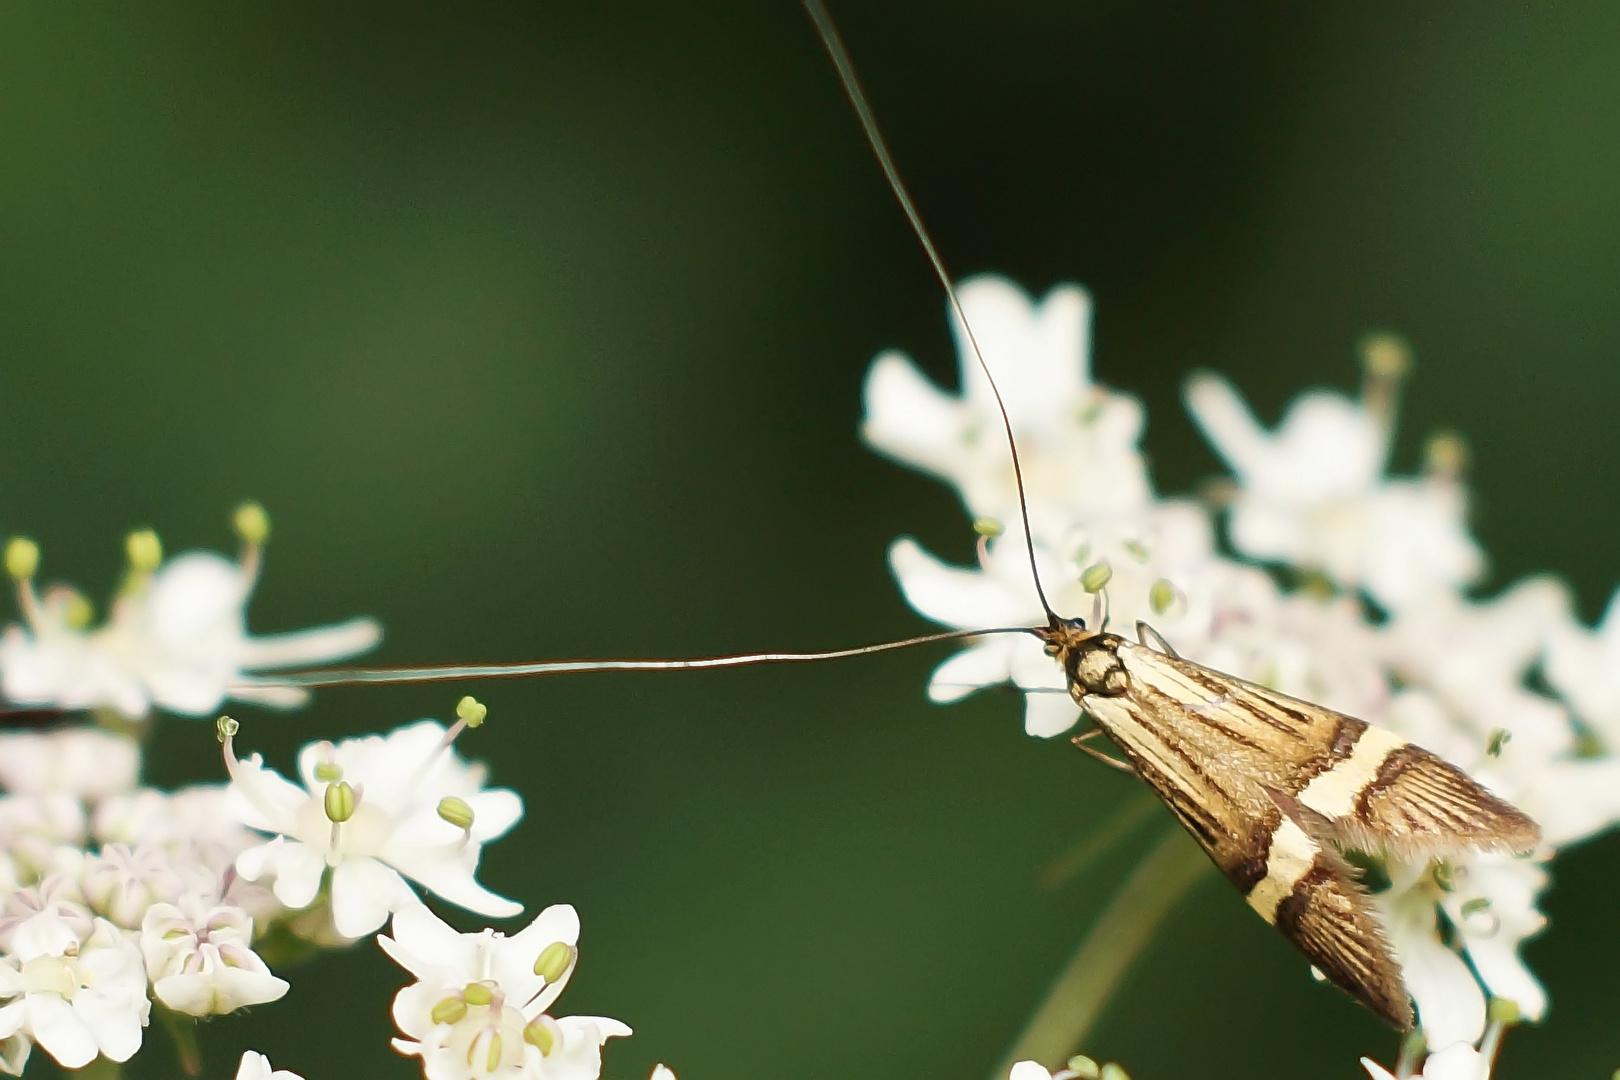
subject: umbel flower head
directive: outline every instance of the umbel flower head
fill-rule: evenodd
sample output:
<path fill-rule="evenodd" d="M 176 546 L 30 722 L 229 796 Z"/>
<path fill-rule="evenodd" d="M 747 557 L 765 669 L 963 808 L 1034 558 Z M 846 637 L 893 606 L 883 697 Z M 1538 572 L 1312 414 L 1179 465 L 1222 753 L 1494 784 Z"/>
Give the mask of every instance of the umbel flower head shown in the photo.
<path fill-rule="evenodd" d="M 483 843 L 505 834 L 522 816 L 522 798 L 508 789 L 484 789 L 485 768 L 461 761 L 451 746 L 459 732 L 482 721 L 483 706 L 467 697 L 458 709 L 462 716 L 451 730 L 429 719 L 397 729 L 387 735 L 308 744 L 299 754 L 297 784 L 264 765 L 258 754 L 239 761 L 234 752 L 235 721 L 223 717 L 218 725 L 231 780 L 227 801 L 243 825 L 274 837 L 237 855 L 235 869 L 248 881 L 268 880 L 280 902 L 291 908 L 309 908 L 325 888 L 333 928 L 344 938 L 356 939 L 377 930 L 393 912 L 416 901 L 406 878 L 459 906 L 484 915 L 509 918 L 523 907 L 484 888 L 474 878 Z"/>
<path fill-rule="evenodd" d="M 228 697 L 285 709 L 305 702 L 308 692 L 255 677 L 259 672 L 341 659 L 371 649 L 381 637 L 376 622 L 363 618 L 303 631 L 259 637 L 246 632 L 246 606 L 257 581 L 269 525 L 262 508 L 250 503 L 238 510 L 235 522 L 244 547 L 236 562 L 210 552 L 189 552 L 165 561 L 159 537 L 149 529 L 131 533 L 127 540 L 128 570 L 103 625 L 94 625 L 92 606 L 83 594 L 69 586 L 51 585 L 41 595 L 35 584 L 40 552 L 32 541 L 14 537 L 5 550 L 5 567 L 16 582 L 23 621 L 8 628 L 0 642 L 0 684 L 11 703 L 74 709 L 107 708 L 133 719 L 146 716 L 153 707 L 186 716 L 212 715 Z"/>
<path fill-rule="evenodd" d="M 1536 905 L 1553 852 L 1620 821 L 1620 684 L 1606 658 L 1620 657 L 1620 617 L 1611 613 L 1595 634 L 1573 623 L 1566 587 L 1552 578 L 1533 578 L 1483 601 L 1462 592 L 1483 571 L 1484 555 L 1465 525 L 1464 449 L 1455 435 L 1432 440 L 1421 475 L 1389 477 L 1389 446 L 1407 351 L 1386 336 L 1364 342 L 1365 381 L 1359 398 L 1318 390 L 1300 397 L 1272 432 L 1261 426 L 1232 385 L 1214 374 L 1194 377 L 1186 395 L 1194 417 L 1233 470 L 1227 534 L 1235 553 L 1289 571 L 1279 576 L 1219 549 L 1209 506 L 1155 493 L 1140 454 L 1141 409 L 1134 401 L 1093 383 L 1087 351 L 1089 304 L 1079 289 L 1064 285 L 1037 302 L 1001 278 L 977 278 L 960 286 L 960 299 L 1003 392 L 1024 467 L 1032 543 L 1044 590 L 1059 613 L 1088 616 L 1104 591 L 1114 626 L 1146 620 L 1187 660 L 1388 727 L 1450 761 L 1539 821 L 1547 844 L 1530 859 L 1463 850 L 1449 860 L 1371 852 L 1380 872 L 1367 882 L 1430 1046 L 1476 1045 L 1486 1031 L 1489 1000 L 1501 999 L 1532 1021 L 1546 1009 L 1546 993 L 1519 956 L 1519 945 L 1546 924 Z M 951 566 L 908 537 L 895 541 L 889 558 L 906 598 L 921 614 L 953 628 L 1043 624 L 1018 514 L 1018 495 L 994 399 L 971 354 L 962 348 L 962 394 L 937 390 L 903 357 L 889 352 L 874 360 L 866 385 L 866 437 L 877 449 L 955 486 L 979 532 L 976 566 Z M 1034 637 L 1001 635 L 975 640 L 935 669 L 928 694 L 945 702 L 1004 681 L 1026 689 L 1025 730 L 1043 738 L 1067 731 L 1080 716 L 1060 673 Z M 1553 696 L 1532 681 L 1542 657 Z"/>
<path fill-rule="evenodd" d="M 578 961 L 579 919 L 571 905 L 546 907 L 525 929 L 509 937 L 493 930 L 459 934 L 419 903 L 403 908 L 393 916 L 392 936 L 378 936 L 383 950 L 418 980 L 397 994 L 392 1015 L 404 1037 L 393 1040 L 401 1054 L 421 1057 L 427 1080 L 595 1080 L 600 1073 L 602 1045 L 610 1038 L 631 1035 L 631 1029 L 618 1020 L 592 1016 L 553 1017 L 549 1011 L 571 977 Z"/>

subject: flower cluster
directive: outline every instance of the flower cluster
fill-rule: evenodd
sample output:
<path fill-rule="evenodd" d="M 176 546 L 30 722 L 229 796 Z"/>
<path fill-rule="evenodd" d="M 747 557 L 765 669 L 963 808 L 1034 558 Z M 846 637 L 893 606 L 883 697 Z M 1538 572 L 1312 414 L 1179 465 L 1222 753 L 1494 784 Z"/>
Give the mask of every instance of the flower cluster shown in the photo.
<path fill-rule="evenodd" d="M 278 1000 L 290 989 L 264 958 L 292 943 L 338 948 L 370 935 L 400 910 L 430 921 L 413 885 L 480 914 L 507 917 L 523 908 L 483 888 L 474 877 L 483 844 L 510 831 L 524 810 L 515 792 L 486 788 L 484 766 L 460 759 L 452 743 L 485 720 L 484 706 L 464 697 L 451 728 L 427 719 L 382 735 L 307 745 L 299 756 L 299 783 L 286 780 L 255 755 L 237 758 L 235 720 L 217 721 L 229 784 L 203 783 L 165 792 L 140 782 L 142 721 L 154 708 L 184 715 L 207 715 L 228 698 L 283 708 L 302 703 L 305 694 L 254 673 L 347 657 L 374 644 L 380 634 L 371 620 L 262 639 L 246 633 L 245 605 L 258 575 L 269 520 L 251 503 L 235 515 L 244 550 L 236 562 L 198 551 L 165 561 L 156 535 L 144 530 L 128 537 L 129 569 L 105 624 L 97 627 L 83 595 L 64 585 L 37 590 L 38 548 L 14 538 L 4 554 L 24 618 L 0 639 L 0 684 L 21 718 L 63 723 L 85 710 L 103 722 L 0 734 L 0 1072 L 19 1074 L 36 1046 L 68 1069 L 133 1057 L 155 1012 L 167 1012 L 183 1045 L 190 1021 Z M 543 1011 L 567 975 L 558 971 L 528 1019 L 555 1035 L 552 1058 L 575 1066 L 545 1075 L 585 1078 L 586 1037 L 575 1020 L 552 1021 Z M 240 1062 L 241 1078 L 287 1080 L 251 1051 Z M 604 1037 L 629 1030 L 602 1020 Z"/>
<path fill-rule="evenodd" d="M 1488 999 L 1504 999 L 1530 1020 L 1546 1010 L 1546 992 L 1518 956 L 1518 945 L 1546 924 L 1536 906 L 1553 853 L 1620 820 L 1620 629 L 1620 598 L 1595 632 L 1576 624 L 1566 586 L 1553 577 L 1531 577 L 1488 599 L 1469 594 L 1486 566 L 1480 546 L 1467 530 L 1464 444 L 1452 434 L 1432 438 L 1418 475 L 1388 476 L 1391 435 L 1408 353 L 1400 340 L 1379 336 L 1363 342 L 1364 382 L 1358 397 L 1317 390 L 1297 399 L 1274 430 L 1263 427 L 1227 380 L 1205 373 L 1189 380 L 1185 399 L 1194 419 L 1232 470 L 1232 478 L 1204 500 L 1156 494 L 1139 448 L 1144 412 L 1137 401 L 1091 380 L 1088 355 L 1089 300 L 1077 286 L 1059 287 L 1037 303 L 1005 279 L 980 278 L 963 285 L 960 298 L 997 383 L 1021 453 L 1032 543 L 1046 593 L 1057 611 L 1088 616 L 1103 594 L 1115 625 L 1148 621 L 1188 659 L 1391 728 L 1456 764 L 1539 821 L 1547 842 L 1532 859 L 1483 852 L 1434 862 L 1387 856 L 1375 900 L 1402 965 L 1430 1047 L 1477 1043 L 1486 1032 Z M 949 566 L 906 537 L 891 547 L 890 560 L 908 602 L 929 618 L 954 628 L 1044 624 L 1020 525 L 1019 496 L 995 398 L 957 326 L 963 390 L 956 396 L 935 388 L 900 354 L 879 355 L 867 378 L 865 437 L 877 450 L 953 484 L 980 534 L 976 567 Z M 947 702 L 1007 680 L 1026 690 L 1026 731 L 1048 737 L 1069 730 L 1080 713 L 1039 641 L 1022 634 L 979 638 L 935 669 L 929 696 Z M 1232 554 L 1223 553 L 1214 528 L 1222 507 Z"/>
<path fill-rule="evenodd" d="M 193 551 L 165 561 L 161 542 L 153 530 L 137 530 L 126 538 L 128 568 L 103 625 L 95 625 L 93 604 L 78 589 L 64 583 L 37 588 L 40 548 L 30 540 L 14 537 L 5 548 L 5 569 L 16 582 L 23 623 L 11 625 L 0 639 L 0 687 L 11 704 L 78 710 L 106 710 L 133 721 L 146 717 L 153 708 L 184 716 L 212 716 L 227 698 L 285 709 L 305 703 L 308 692 L 255 677 L 260 672 L 345 658 L 372 648 L 381 636 L 376 622 L 363 618 L 310 630 L 259 637 L 247 634 L 245 609 L 258 578 L 270 520 L 257 503 L 240 506 L 233 520 L 243 548 L 237 562 L 211 552 Z"/>

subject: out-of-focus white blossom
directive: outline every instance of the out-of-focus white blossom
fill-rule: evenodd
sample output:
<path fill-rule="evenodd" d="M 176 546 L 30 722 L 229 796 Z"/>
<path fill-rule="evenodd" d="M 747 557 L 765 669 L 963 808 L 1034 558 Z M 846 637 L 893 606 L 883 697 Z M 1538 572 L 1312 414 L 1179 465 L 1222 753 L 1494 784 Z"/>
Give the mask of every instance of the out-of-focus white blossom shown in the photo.
<path fill-rule="evenodd" d="M 302 1076 L 289 1070 L 277 1069 L 273 1071 L 268 1056 L 251 1050 L 243 1053 L 235 1080 L 305 1080 Z"/>
<path fill-rule="evenodd" d="M 207 903 L 192 893 L 182 898 L 180 904 L 157 903 L 147 909 L 141 924 L 139 942 L 155 995 L 163 1004 L 181 1013 L 199 1017 L 229 1013 L 243 1007 L 279 1000 L 287 991 L 290 984 L 272 974 L 265 963 L 251 948 L 253 926 L 251 917 L 239 907 Z"/>
<path fill-rule="evenodd" d="M 523 907 L 482 887 L 474 878 L 483 843 L 505 834 L 522 816 L 522 800 L 508 789 L 484 789 L 484 766 L 465 763 L 453 752 L 446 729 L 434 721 L 422 721 L 380 736 L 308 744 L 298 755 L 300 786 L 264 766 L 258 754 L 237 761 L 229 738 L 224 745 L 231 776 L 229 803 L 241 823 L 275 838 L 240 853 L 235 868 L 249 882 L 269 878 L 277 898 L 291 909 L 312 905 L 328 872 L 331 921 L 338 934 L 353 939 L 376 931 L 392 913 L 416 900 L 405 878 L 466 909 L 494 917 L 516 916 Z M 469 819 L 463 827 L 446 807 L 464 810 Z"/>
<path fill-rule="evenodd" d="M 133 739 L 89 728 L 70 728 L 54 732 L 19 732 L 0 735 L 0 788 L 17 795 L 65 795 L 88 803 L 133 789 L 137 781 L 140 759 L 139 748 Z"/>
<path fill-rule="evenodd" d="M 1072 285 L 1056 288 L 1038 303 L 1006 279 L 986 275 L 964 282 L 957 291 L 980 348 L 996 376 L 1021 451 L 1034 531 L 1038 539 L 1065 532 L 1074 517 L 1103 520 L 1139 509 L 1151 500 L 1144 462 L 1136 446 L 1144 422 L 1140 402 L 1092 383 L 1089 367 L 1090 299 L 1082 289 Z M 1018 517 L 1017 491 L 1000 413 L 990 386 L 968 347 L 963 327 L 952 316 L 958 342 L 961 394 L 953 395 L 936 388 L 901 352 L 886 352 L 875 360 L 866 380 L 863 435 L 873 447 L 903 463 L 938 476 L 955 486 L 972 516 L 1012 522 Z"/>
<path fill-rule="evenodd" d="M 1313 392 L 1298 398 L 1274 433 L 1264 432 L 1234 388 L 1221 377 L 1204 373 L 1188 382 L 1187 401 L 1192 414 L 1240 482 L 1230 516 L 1231 542 L 1245 555 L 1322 572 L 1341 586 L 1363 589 L 1386 608 L 1404 609 L 1476 580 L 1485 568 L 1482 551 L 1466 530 L 1464 492 L 1449 474 L 1397 479 L 1385 478 L 1389 438 L 1386 418 L 1367 405 L 1330 392 Z"/>
<path fill-rule="evenodd" d="M 964 289 L 964 303 L 1008 403 L 1025 472 L 1037 564 L 1047 596 L 1060 615 L 1091 617 L 1096 588 L 1106 589 L 1110 626 L 1127 628 L 1144 619 L 1189 660 L 1384 725 L 1448 759 L 1541 823 L 1546 845 L 1529 859 L 1471 851 L 1437 863 L 1380 853 L 1391 884 L 1373 897 L 1403 968 L 1429 1045 L 1475 1044 L 1487 1030 L 1488 997 L 1509 1001 L 1532 1020 L 1546 1010 L 1546 994 L 1517 952 L 1546 922 L 1536 906 L 1554 850 L 1620 821 L 1620 759 L 1601 750 L 1620 734 L 1620 595 L 1596 633 L 1573 624 L 1566 586 L 1553 578 L 1530 578 L 1491 600 L 1473 601 L 1459 591 L 1481 574 L 1484 555 L 1466 529 L 1458 442 L 1439 440 L 1423 476 L 1390 479 L 1387 457 L 1404 352 L 1388 339 L 1368 348 L 1368 379 L 1360 401 L 1322 391 L 1300 397 L 1274 432 L 1263 430 L 1231 384 L 1211 374 L 1192 379 L 1187 394 L 1191 412 L 1235 473 L 1229 532 L 1240 553 L 1297 571 L 1279 579 L 1216 551 L 1209 512 L 1196 503 L 1156 496 L 1140 463 L 1141 414 L 1133 401 L 1092 385 L 1083 333 L 1089 313 L 1080 292 L 1060 288 L 1039 305 L 1005 282 L 979 279 Z M 942 395 L 894 353 L 878 357 L 868 378 L 866 436 L 878 449 L 955 484 L 980 531 L 977 567 L 947 566 L 908 537 L 892 545 L 890 561 L 909 603 L 932 620 L 959 629 L 1044 625 L 1018 516 L 1017 493 L 993 397 L 965 346 L 959 350 L 966 395 Z M 976 640 L 936 668 L 928 694 L 946 702 L 1003 681 L 1026 689 L 1026 731 L 1046 737 L 1067 730 L 1079 716 L 1061 674 L 1035 638 L 999 634 Z M 1567 706 L 1529 681 L 1544 656 L 1547 677 L 1604 745 L 1582 738 Z M 1363 595 L 1391 614 L 1382 622 L 1371 617 Z"/>
<path fill-rule="evenodd" d="M 611 1018 L 587 1016 L 552 1017 L 548 1012 L 574 971 L 578 958 L 579 918 L 572 907 L 558 904 L 543 910 L 527 928 L 509 937 L 493 930 L 460 935 L 418 903 L 395 913 L 390 936 L 377 938 L 385 951 L 418 980 L 397 994 L 392 1012 L 403 1037 L 393 1041 L 401 1054 L 421 1057 L 428 1080 L 483 1080 L 490 1077 L 535 1080 L 593 1080 L 600 1075 L 602 1045 L 610 1038 L 630 1035 L 630 1027 Z"/>
<path fill-rule="evenodd" d="M 10 999 L 0 1010 L 0 1039 L 23 1033 L 67 1069 L 82 1068 L 100 1055 L 117 1062 L 127 1061 L 140 1047 L 150 1010 L 146 977 L 140 953 L 128 936 L 106 920 L 96 919 L 89 935 L 82 935 L 64 920 L 43 916 L 25 922 L 13 936 L 6 960 L 0 960 L 0 999 Z"/>
<path fill-rule="evenodd" d="M 1419 1076 L 1423 1080 L 1488 1080 L 1491 1064 L 1488 1058 L 1471 1045 L 1465 1042 L 1453 1044 L 1440 1051 L 1429 1055 Z M 1361 1062 L 1372 1080 L 1397 1080 L 1396 1075 L 1370 1059 L 1362 1058 Z"/>
<path fill-rule="evenodd" d="M 130 718 L 144 718 L 154 706 L 182 716 L 212 715 L 228 697 L 286 709 L 304 702 L 308 692 L 257 679 L 255 673 L 346 658 L 371 648 L 381 637 L 376 623 L 366 618 L 300 632 L 257 637 L 247 633 L 245 609 L 256 582 L 261 559 L 259 542 L 247 539 L 242 559 L 236 563 L 211 552 L 189 552 L 164 562 L 155 535 L 147 531 L 130 536 L 130 570 L 104 624 L 93 627 L 89 604 L 78 591 L 57 585 L 36 596 L 30 563 L 12 569 L 28 570 L 18 581 L 23 623 L 9 627 L 0 641 L 0 686 L 11 703 L 72 709 L 111 708 Z"/>

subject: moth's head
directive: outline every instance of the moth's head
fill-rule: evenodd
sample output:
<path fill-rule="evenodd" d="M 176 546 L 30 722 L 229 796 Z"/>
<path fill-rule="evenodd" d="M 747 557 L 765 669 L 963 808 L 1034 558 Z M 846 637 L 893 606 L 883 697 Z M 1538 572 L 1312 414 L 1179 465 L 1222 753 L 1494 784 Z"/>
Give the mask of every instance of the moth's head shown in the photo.
<path fill-rule="evenodd" d="M 1085 642 L 1096 637 L 1098 632 L 1088 629 L 1085 619 L 1077 618 L 1067 619 L 1055 616 L 1048 626 L 1035 630 L 1036 635 L 1045 643 L 1045 650 L 1048 655 L 1061 659 L 1072 652 Z"/>

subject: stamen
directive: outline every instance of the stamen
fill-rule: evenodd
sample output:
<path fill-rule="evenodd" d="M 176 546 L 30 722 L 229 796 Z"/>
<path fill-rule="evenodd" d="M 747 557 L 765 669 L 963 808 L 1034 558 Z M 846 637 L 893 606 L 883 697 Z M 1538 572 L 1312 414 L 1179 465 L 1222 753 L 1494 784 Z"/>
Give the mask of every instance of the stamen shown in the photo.
<path fill-rule="evenodd" d="M 1498 758 L 1511 740 L 1511 732 L 1504 728 L 1495 728 L 1490 733 L 1487 740 L 1486 755 L 1491 758 Z"/>
<path fill-rule="evenodd" d="M 1111 565 L 1107 559 L 1102 559 L 1088 567 L 1081 573 L 1080 584 L 1085 591 L 1091 593 L 1098 593 L 1111 580 L 1113 573 Z"/>
<path fill-rule="evenodd" d="M 439 818 L 468 833 L 475 819 L 474 811 L 466 801 L 456 796 L 447 796 L 438 801 L 437 812 Z"/>
<path fill-rule="evenodd" d="M 1429 436 L 1424 449 L 1424 472 L 1433 479 L 1451 482 L 1459 482 L 1466 471 L 1471 456 L 1468 444 L 1460 434 L 1452 431 L 1438 431 Z"/>
<path fill-rule="evenodd" d="M 265 510 L 258 502 L 249 500 L 238 506 L 233 515 L 233 527 L 243 544 L 241 559 L 241 567 L 245 577 L 250 581 L 256 580 L 262 563 L 262 550 L 270 532 L 270 521 Z"/>
<path fill-rule="evenodd" d="M 1166 579 L 1160 578 L 1153 583 L 1149 591 L 1149 598 L 1150 606 L 1156 615 L 1163 616 L 1175 603 L 1179 596 L 1176 587 Z"/>
<path fill-rule="evenodd" d="M 536 1047 L 544 1058 L 549 1056 L 560 1040 L 560 1029 L 554 1020 L 547 1015 L 541 1014 L 525 1026 L 523 1033 L 524 1041 Z"/>
<path fill-rule="evenodd" d="M 34 541 L 24 537 L 13 537 L 5 547 L 4 560 L 6 571 L 17 583 L 20 608 L 31 627 L 37 628 L 39 624 L 40 607 L 34 581 L 40 562 L 40 549 Z"/>
<path fill-rule="evenodd" d="M 151 574 L 161 565 L 163 558 L 163 549 L 160 539 L 154 530 L 148 528 L 131 532 L 126 538 L 126 553 L 132 574 L 143 576 Z"/>
<path fill-rule="evenodd" d="M 1410 370 L 1412 359 L 1410 346 L 1401 337 L 1386 333 L 1375 333 L 1363 339 L 1359 348 L 1362 360 L 1364 375 L 1361 398 L 1364 406 L 1384 427 L 1387 433 L 1392 430 L 1398 405 L 1400 385 Z"/>
<path fill-rule="evenodd" d="M 538 956 L 533 967 L 533 973 L 545 979 L 546 985 L 553 985 L 572 967 L 578 956 L 578 949 L 560 940 L 547 946 Z"/>
<path fill-rule="evenodd" d="M 467 1014 L 468 1010 L 467 1002 L 460 995 L 453 995 L 443 999 L 434 1006 L 430 1013 L 430 1019 L 435 1024 L 444 1024 L 453 1025 L 460 1022 Z"/>
<path fill-rule="evenodd" d="M 467 985 L 463 991 L 463 997 L 468 1005 L 479 1006 L 487 1006 L 491 1004 L 494 998 L 494 991 L 487 983 L 475 982 Z"/>

